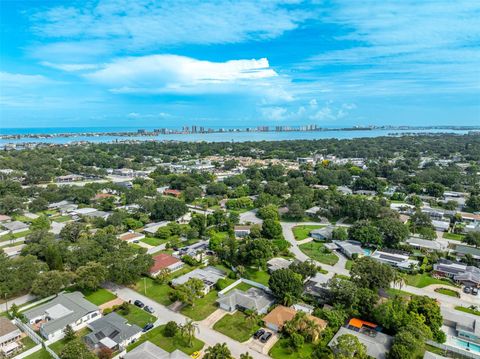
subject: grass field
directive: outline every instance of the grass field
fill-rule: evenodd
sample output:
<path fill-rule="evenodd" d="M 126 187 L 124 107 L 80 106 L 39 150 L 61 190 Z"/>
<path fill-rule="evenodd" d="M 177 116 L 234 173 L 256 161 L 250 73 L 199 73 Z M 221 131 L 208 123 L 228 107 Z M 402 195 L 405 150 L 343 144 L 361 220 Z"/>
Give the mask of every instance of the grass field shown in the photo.
<path fill-rule="evenodd" d="M 173 303 L 172 302 L 169 297 L 173 290 L 168 284 L 160 284 L 156 283 L 152 278 L 145 277 L 136 283 L 136 284 L 134 289 L 138 292 L 163 305 L 167 306 Z"/>
<path fill-rule="evenodd" d="M 267 272 L 260 270 L 259 270 L 252 268 L 248 268 L 245 273 L 244 276 L 245 278 L 259 283 L 268 286 L 268 283 L 270 276 Z"/>
<path fill-rule="evenodd" d="M 14 238 L 12 239 L 17 239 L 26 236 L 32 232 L 30 230 L 26 230 L 18 233 L 12 234 L 12 236 L 11 236 L 8 234 L 4 235 L 0 237 L 0 242 L 2 241 L 6 241 L 10 239 L 10 237 Z"/>
<path fill-rule="evenodd" d="M 97 290 L 97 291 L 89 293 L 84 293 L 86 299 L 96 305 L 100 305 L 110 301 L 116 298 L 117 298 L 116 295 L 103 288 L 101 288 Z"/>
<path fill-rule="evenodd" d="M 350 270 L 351 270 L 351 269 L 353 262 L 352 260 L 347 260 L 345 264 L 345 269 Z"/>
<path fill-rule="evenodd" d="M 279 339 L 271 349 L 269 353 L 270 356 L 275 359 L 289 359 L 308 358 L 312 358 L 312 353 L 314 349 L 314 345 L 310 343 L 305 343 L 300 350 L 296 351 L 291 349 L 289 343 L 289 339 Z"/>
<path fill-rule="evenodd" d="M 450 281 L 443 279 L 438 279 L 434 278 L 427 274 L 418 274 L 414 275 L 408 275 L 406 281 L 408 285 L 414 286 L 420 288 L 421 288 L 434 284 L 439 284 L 451 286 L 455 287 L 454 286 Z"/>
<path fill-rule="evenodd" d="M 292 231 L 294 235 L 296 240 L 299 241 L 307 238 L 311 235 L 309 235 L 310 231 L 324 227 L 326 227 L 322 225 L 300 225 L 292 228 Z"/>
<path fill-rule="evenodd" d="M 460 294 L 456 291 L 451 289 L 445 288 L 438 288 L 434 290 L 436 291 L 435 292 L 446 295 L 453 297 L 459 298 L 460 296 Z"/>
<path fill-rule="evenodd" d="M 130 313 L 126 315 L 122 315 L 121 311 L 117 311 L 116 313 L 127 319 L 130 324 L 135 324 L 142 328 L 148 323 L 153 323 L 156 321 L 156 317 L 148 313 L 144 310 L 134 305 L 129 305 Z"/>
<path fill-rule="evenodd" d="M 38 351 L 24 358 L 27 359 L 52 359 L 51 355 L 43 348 Z"/>
<path fill-rule="evenodd" d="M 394 296 L 409 297 L 414 296 L 413 294 L 397 289 L 391 288 L 389 288 L 385 290 L 387 294 L 391 295 L 389 296 Z"/>
<path fill-rule="evenodd" d="M 158 246 L 162 244 L 167 242 L 167 240 L 164 240 L 152 237 L 146 237 L 146 238 L 139 240 L 142 242 L 152 246 Z"/>
<path fill-rule="evenodd" d="M 53 221 L 61 223 L 62 222 L 66 222 L 71 220 L 72 218 L 71 216 L 67 215 L 63 216 L 60 216 L 52 218 Z"/>
<path fill-rule="evenodd" d="M 326 250 L 323 244 L 318 242 L 310 242 L 300 245 L 299 247 L 301 251 L 314 260 L 329 265 L 333 265 L 337 263 L 339 259 L 335 254 L 326 252 Z"/>
<path fill-rule="evenodd" d="M 218 297 L 218 293 L 216 290 L 212 290 L 203 297 L 195 299 L 193 306 L 187 306 L 182 309 L 181 313 L 196 321 L 202 320 L 206 318 L 211 314 L 218 308 L 217 305 L 216 300 Z"/>
<path fill-rule="evenodd" d="M 238 311 L 233 314 L 228 314 L 215 323 L 213 329 L 239 342 L 244 342 L 248 340 L 260 327 L 258 323 L 254 323 L 247 321 L 246 315 L 242 312 Z"/>
<path fill-rule="evenodd" d="M 444 233 L 443 236 L 443 238 L 448 239 L 460 241 L 463 241 L 464 235 L 460 234 L 450 233 Z"/>
<path fill-rule="evenodd" d="M 142 343 L 148 340 L 149 341 L 170 353 L 177 349 L 189 355 L 190 355 L 194 352 L 199 351 L 203 348 L 204 344 L 201 340 L 194 338 L 191 348 L 188 344 L 188 341 L 179 334 L 172 338 L 164 336 L 164 331 L 165 325 L 155 328 L 143 335 L 141 337 L 138 341 L 131 345 L 126 349 L 129 351 L 140 345 Z"/>
<path fill-rule="evenodd" d="M 475 315 L 480 316 L 480 310 L 476 310 L 471 308 L 459 306 L 456 306 L 455 308 L 456 310 L 471 314 Z"/>

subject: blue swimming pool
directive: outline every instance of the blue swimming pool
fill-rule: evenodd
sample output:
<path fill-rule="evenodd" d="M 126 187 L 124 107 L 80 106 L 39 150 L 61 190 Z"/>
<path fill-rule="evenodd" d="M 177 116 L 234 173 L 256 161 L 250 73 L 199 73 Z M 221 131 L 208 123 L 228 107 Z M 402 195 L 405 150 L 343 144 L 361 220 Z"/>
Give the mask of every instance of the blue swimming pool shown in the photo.
<path fill-rule="evenodd" d="M 370 256 L 372 254 L 372 250 L 367 248 L 363 248 L 364 254 L 366 256 Z"/>
<path fill-rule="evenodd" d="M 452 338 L 452 342 L 453 342 L 455 346 L 468 350 L 475 353 L 480 353 L 480 345 L 469 342 L 456 338 Z"/>

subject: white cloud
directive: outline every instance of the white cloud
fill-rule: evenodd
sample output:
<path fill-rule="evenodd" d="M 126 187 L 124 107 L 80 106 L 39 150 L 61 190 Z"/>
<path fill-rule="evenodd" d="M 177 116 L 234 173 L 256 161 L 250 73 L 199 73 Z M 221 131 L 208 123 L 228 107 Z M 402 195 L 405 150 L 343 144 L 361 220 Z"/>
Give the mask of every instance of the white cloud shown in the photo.
<path fill-rule="evenodd" d="M 308 102 L 308 106 L 302 105 L 295 108 L 289 108 L 278 106 L 263 107 L 260 111 L 264 119 L 275 121 L 293 121 L 297 122 L 301 121 L 324 122 L 332 122 L 343 119 L 349 115 L 351 111 L 355 109 L 356 105 L 352 103 L 345 103 L 339 106 L 335 105 L 332 101 L 327 101 L 323 106 L 319 107 L 317 99 L 312 99 Z"/>
<path fill-rule="evenodd" d="M 53 63 L 46 61 L 40 63 L 42 64 L 42 65 L 64 71 L 71 72 L 83 71 L 88 70 L 93 70 L 99 68 L 99 65 L 95 64 L 65 64 Z"/>
<path fill-rule="evenodd" d="M 2 88 L 10 87 L 13 88 L 21 88 L 39 86 L 49 84 L 53 84 L 57 82 L 42 75 L 35 75 L 15 73 L 4 72 L 0 72 L 0 81 Z"/>
<path fill-rule="evenodd" d="M 224 62 L 216 62 L 204 61 L 176 55 L 149 55 L 151 56 L 121 58 L 105 65 L 98 70 L 84 75 L 90 80 L 108 87 L 115 93 L 183 93 L 187 94 L 225 92 L 232 92 L 242 86 L 256 81 L 260 81 L 277 77 L 277 73 L 270 67 L 267 59 L 235 60 Z"/>

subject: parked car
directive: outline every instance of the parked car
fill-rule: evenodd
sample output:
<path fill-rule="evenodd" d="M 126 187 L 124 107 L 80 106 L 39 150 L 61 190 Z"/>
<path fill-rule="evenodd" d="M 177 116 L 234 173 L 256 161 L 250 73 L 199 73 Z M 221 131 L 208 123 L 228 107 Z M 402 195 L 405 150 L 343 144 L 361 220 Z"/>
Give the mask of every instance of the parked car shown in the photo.
<path fill-rule="evenodd" d="M 156 311 L 153 309 L 153 307 L 146 305 L 143 309 L 147 312 L 152 314 Z"/>
<path fill-rule="evenodd" d="M 134 303 L 134 305 L 140 308 L 142 308 L 146 305 L 141 301 L 139 300 L 135 300 Z"/>
<path fill-rule="evenodd" d="M 256 331 L 253 336 L 254 339 L 259 339 L 265 332 L 265 330 L 264 329 L 260 329 Z"/>
<path fill-rule="evenodd" d="M 472 288 L 465 286 L 463 291 L 465 291 L 463 292 L 467 294 L 471 293 Z"/>
<path fill-rule="evenodd" d="M 143 328 L 143 330 L 141 331 L 146 332 L 150 330 L 154 327 L 153 323 L 147 323 Z"/>
<path fill-rule="evenodd" d="M 478 296 L 478 288 L 472 288 L 471 294 L 476 296 L 477 294 Z"/>
<path fill-rule="evenodd" d="M 272 337 L 272 333 L 271 332 L 267 332 L 260 337 L 260 341 L 263 343 L 265 343 Z"/>
<path fill-rule="evenodd" d="M 201 353 L 197 351 L 195 353 L 194 351 L 191 355 L 191 358 L 195 359 L 199 358 L 200 354 Z"/>

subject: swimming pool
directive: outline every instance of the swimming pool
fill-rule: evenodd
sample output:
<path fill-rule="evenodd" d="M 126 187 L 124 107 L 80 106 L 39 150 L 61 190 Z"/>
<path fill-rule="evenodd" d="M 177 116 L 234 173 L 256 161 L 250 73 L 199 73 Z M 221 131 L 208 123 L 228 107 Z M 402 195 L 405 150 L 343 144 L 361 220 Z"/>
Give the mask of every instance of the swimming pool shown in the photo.
<path fill-rule="evenodd" d="M 372 252 L 372 250 L 367 248 L 363 248 L 364 256 L 371 256 Z"/>
<path fill-rule="evenodd" d="M 476 353 L 480 353 L 480 345 L 465 341 L 462 340 L 457 338 L 452 338 L 452 341 L 453 345 L 470 351 Z"/>

